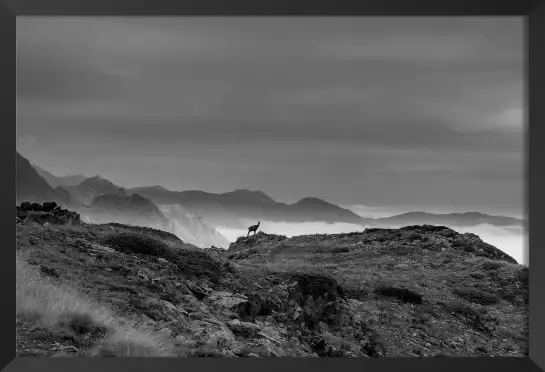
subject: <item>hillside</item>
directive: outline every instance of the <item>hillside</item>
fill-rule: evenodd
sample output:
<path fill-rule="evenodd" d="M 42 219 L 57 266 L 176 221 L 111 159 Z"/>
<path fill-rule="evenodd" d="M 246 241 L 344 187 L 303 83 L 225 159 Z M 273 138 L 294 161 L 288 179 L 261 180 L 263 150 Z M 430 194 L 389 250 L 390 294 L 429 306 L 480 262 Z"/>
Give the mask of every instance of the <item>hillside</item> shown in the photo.
<path fill-rule="evenodd" d="M 35 267 L 38 274 L 58 288 L 67 285 L 79 291 L 79 296 L 107 311 L 111 319 L 84 309 L 76 313 L 55 313 L 50 303 L 28 305 L 26 296 L 18 296 L 18 333 L 19 353 L 31 352 L 36 334 L 40 334 L 40 355 L 55 355 L 61 344 L 68 355 L 140 355 L 260 357 L 307 356 L 321 357 L 348 356 L 387 357 L 394 356 L 527 356 L 528 269 L 514 263 L 512 258 L 472 234 L 460 234 L 442 226 L 411 226 L 395 230 L 369 229 L 363 232 L 347 234 L 286 237 L 259 233 L 254 237 L 241 237 L 226 251 L 215 249 L 197 250 L 154 230 L 144 231 L 118 224 L 77 226 L 17 226 L 17 248 L 22 268 Z M 123 331 L 123 327 L 132 327 L 133 333 Z"/>
<path fill-rule="evenodd" d="M 167 231 L 170 221 L 159 209 L 156 205 L 148 199 L 135 194 L 130 196 L 120 195 L 104 194 L 94 198 L 91 203 L 87 206 L 75 208 L 81 215 L 84 222 L 98 224 L 115 222 L 123 224 L 147 227 Z"/>
<path fill-rule="evenodd" d="M 41 177 L 28 160 L 17 152 L 16 153 L 16 203 L 28 201 L 33 202 L 55 201 L 62 204 L 71 204 L 71 198 L 67 190 L 61 187 L 54 188 L 49 185 L 45 179 Z"/>

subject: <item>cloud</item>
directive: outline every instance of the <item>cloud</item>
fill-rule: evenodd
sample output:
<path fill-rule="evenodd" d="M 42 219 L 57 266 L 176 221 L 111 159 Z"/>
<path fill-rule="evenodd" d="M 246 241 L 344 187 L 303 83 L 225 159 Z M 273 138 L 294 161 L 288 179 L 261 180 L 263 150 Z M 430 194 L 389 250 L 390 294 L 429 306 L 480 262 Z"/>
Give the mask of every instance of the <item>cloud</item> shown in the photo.
<path fill-rule="evenodd" d="M 464 228 L 458 227 L 451 227 L 456 231 L 461 233 L 470 232 L 479 236 L 483 241 L 492 245 L 498 248 L 515 259 L 520 264 L 529 265 L 527 254 L 528 234 L 523 228 L 509 228 L 497 227 L 486 224 L 482 224 L 477 226 Z"/>
<path fill-rule="evenodd" d="M 523 89 L 522 20 L 493 18 L 362 18 L 220 17 L 129 17 L 19 17 L 17 21 L 18 51 L 18 135 L 38 139 L 28 154 L 62 173 L 79 173 L 93 157 L 93 169 L 109 172 L 119 183 L 190 184 L 195 188 L 248 187 L 263 189 L 286 200 L 314 194 L 338 203 L 420 203 L 471 204 L 479 198 L 492 206 L 510 198 L 510 190 L 524 187 L 517 156 L 524 152 L 523 133 L 519 122 Z M 148 157 L 155 168 L 161 158 L 173 168 L 160 170 L 142 166 L 140 159 Z M 112 169 L 110 163 L 123 164 L 124 170 Z M 478 194 L 466 200 L 467 190 Z"/>

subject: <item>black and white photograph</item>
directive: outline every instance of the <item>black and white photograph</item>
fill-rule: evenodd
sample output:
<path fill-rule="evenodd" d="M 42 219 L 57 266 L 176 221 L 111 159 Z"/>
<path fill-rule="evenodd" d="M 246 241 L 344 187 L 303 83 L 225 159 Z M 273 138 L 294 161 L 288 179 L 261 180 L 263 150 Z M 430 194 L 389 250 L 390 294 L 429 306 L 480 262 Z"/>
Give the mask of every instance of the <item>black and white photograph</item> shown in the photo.
<path fill-rule="evenodd" d="M 17 16 L 16 231 L 16 350 L 20 357 L 223 357 L 230 358 L 345 357 L 349 358 L 424 357 L 528 357 L 529 270 L 526 195 L 526 131 L 524 18 L 512 16 L 381 16 Z"/>

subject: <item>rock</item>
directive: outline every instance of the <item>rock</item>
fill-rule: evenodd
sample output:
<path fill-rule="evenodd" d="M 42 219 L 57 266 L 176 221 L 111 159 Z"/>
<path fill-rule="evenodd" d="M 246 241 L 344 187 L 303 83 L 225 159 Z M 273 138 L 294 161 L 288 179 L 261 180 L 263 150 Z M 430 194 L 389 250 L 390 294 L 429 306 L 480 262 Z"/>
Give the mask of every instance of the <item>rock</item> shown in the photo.
<path fill-rule="evenodd" d="M 59 278 L 59 274 L 57 272 L 54 268 L 50 268 L 45 266 L 40 266 L 40 271 L 46 275 L 49 276 L 56 278 Z"/>
<path fill-rule="evenodd" d="M 337 357 L 342 356 L 342 353 L 338 351 L 335 347 L 330 344 L 323 338 L 321 338 L 315 343 L 311 345 L 311 350 L 315 353 L 320 357 Z"/>
<path fill-rule="evenodd" d="M 303 314 L 303 310 L 299 307 L 297 307 L 293 313 L 292 318 L 295 321 L 301 321 L 302 319 Z"/>
<path fill-rule="evenodd" d="M 264 317 L 283 310 L 282 302 L 275 294 L 263 292 L 261 293 L 249 293 L 246 295 L 247 301 L 242 302 L 238 305 L 236 310 L 234 310 L 241 319 L 249 319 L 253 320 L 260 316 L 264 316 Z"/>
<path fill-rule="evenodd" d="M 20 207 L 18 205 L 16 208 L 16 216 L 19 218 L 23 219 L 27 217 L 28 215 L 29 214 Z"/>
<path fill-rule="evenodd" d="M 203 289 L 189 281 L 185 283 L 187 287 L 197 299 L 201 300 L 205 298 L 207 295 L 207 294 Z"/>
<path fill-rule="evenodd" d="M 137 275 L 140 279 L 147 281 L 149 280 L 148 276 L 147 276 L 144 274 L 140 272 L 138 272 Z"/>
<path fill-rule="evenodd" d="M 243 349 L 240 353 L 243 355 L 247 356 L 250 354 L 256 354 L 262 357 L 281 357 L 286 356 L 286 353 L 281 349 L 271 344 L 271 342 L 267 340 L 256 340 L 246 344 Z"/>
<path fill-rule="evenodd" d="M 247 335 L 249 336 L 257 334 L 261 329 L 261 327 L 255 324 L 247 322 L 242 322 L 237 319 L 236 319 L 229 321 L 227 324 L 230 330 L 235 333 Z"/>
<path fill-rule="evenodd" d="M 329 277 L 317 275 L 313 275 L 301 273 L 289 274 L 289 276 L 297 282 L 292 285 L 290 296 L 298 301 L 302 297 L 306 300 L 307 296 L 310 295 L 315 299 L 319 297 L 327 297 L 328 300 L 335 301 L 337 297 L 347 300 L 342 289 L 337 283 L 335 279 Z"/>
<path fill-rule="evenodd" d="M 280 341 L 262 332 L 258 332 L 257 335 L 262 337 L 270 341 L 277 346 L 278 346 L 282 343 Z"/>
<path fill-rule="evenodd" d="M 38 203 L 32 203 L 31 208 L 32 206 L 32 210 L 38 212 L 38 211 L 42 211 L 42 205 Z"/>
<path fill-rule="evenodd" d="M 250 357 L 255 357 L 260 358 L 260 356 L 254 353 L 250 353 L 245 356 Z"/>
<path fill-rule="evenodd" d="M 31 210 L 32 210 L 32 203 L 28 202 L 24 202 L 20 204 L 20 206 L 21 210 L 27 212 Z"/>
<path fill-rule="evenodd" d="M 42 206 L 42 210 L 45 212 L 49 212 L 54 210 L 57 206 L 56 202 L 52 201 L 54 202 L 44 202 Z"/>
<path fill-rule="evenodd" d="M 178 309 L 175 305 L 170 302 L 165 300 L 161 300 L 161 303 L 167 308 L 174 311 L 177 311 Z"/>
<path fill-rule="evenodd" d="M 214 292 L 209 296 L 209 300 L 225 308 L 230 310 L 237 307 L 239 305 L 249 301 L 245 298 L 239 296 L 241 295 L 234 295 L 228 292 Z"/>

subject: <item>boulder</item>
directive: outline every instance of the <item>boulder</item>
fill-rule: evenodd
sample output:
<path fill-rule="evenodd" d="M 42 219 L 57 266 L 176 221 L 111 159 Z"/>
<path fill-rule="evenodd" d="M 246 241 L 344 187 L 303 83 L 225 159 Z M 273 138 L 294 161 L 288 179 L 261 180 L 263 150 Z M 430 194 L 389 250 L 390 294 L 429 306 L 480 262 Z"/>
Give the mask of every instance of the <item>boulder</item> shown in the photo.
<path fill-rule="evenodd" d="M 336 301 L 338 298 L 346 300 L 345 294 L 334 278 L 330 277 L 300 273 L 290 275 L 291 279 L 297 281 L 292 286 L 290 293 L 292 298 L 304 303 L 309 295 L 316 299 L 321 297 L 330 301 Z"/>
<path fill-rule="evenodd" d="M 32 210 L 32 203 L 28 202 L 24 202 L 20 204 L 20 208 L 21 210 L 26 212 Z"/>
<path fill-rule="evenodd" d="M 17 217 L 21 219 L 25 219 L 28 215 L 28 213 L 23 210 L 19 207 L 17 207 L 16 214 Z"/>
<path fill-rule="evenodd" d="M 54 202 L 44 202 L 42 206 L 42 210 L 46 212 L 49 212 L 54 210 L 57 206 L 56 202 L 52 201 Z"/>
<path fill-rule="evenodd" d="M 246 336 L 252 336 L 257 334 L 261 329 L 262 328 L 258 325 L 253 323 L 247 322 L 242 322 L 238 319 L 230 320 L 227 324 L 229 328 L 233 333 L 238 334 L 242 334 Z"/>

